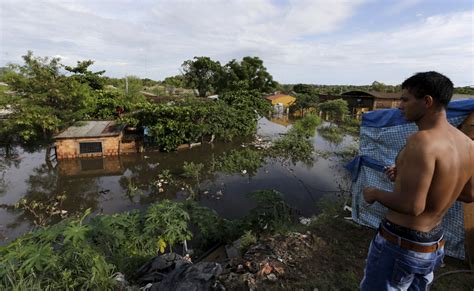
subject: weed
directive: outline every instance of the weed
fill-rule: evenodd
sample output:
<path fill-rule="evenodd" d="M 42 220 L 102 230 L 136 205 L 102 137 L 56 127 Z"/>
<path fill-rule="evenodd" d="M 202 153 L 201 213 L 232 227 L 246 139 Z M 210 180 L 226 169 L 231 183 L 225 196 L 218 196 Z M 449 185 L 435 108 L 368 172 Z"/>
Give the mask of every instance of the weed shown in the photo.
<path fill-rule="evenodd" d="M 241 254 L 244 254 L 248 249 L 251 246 L 257 242 L 257 237 L 253 234 L 251 230 L 248 231 L 247 230 L 241 238 L 240 245 L 240 250 Z"/>

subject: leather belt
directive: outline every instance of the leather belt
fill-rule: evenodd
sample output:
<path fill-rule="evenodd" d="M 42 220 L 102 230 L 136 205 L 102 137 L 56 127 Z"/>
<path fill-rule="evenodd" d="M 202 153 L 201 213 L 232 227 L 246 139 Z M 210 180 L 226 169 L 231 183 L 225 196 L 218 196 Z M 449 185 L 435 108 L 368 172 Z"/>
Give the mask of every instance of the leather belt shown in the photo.
<path fill-rule="evenodd" d="M 405 239 L 391 233 L 384 228 L 380 226 L 379 231 L 380 235 L 388 241 L 394 244 L 399 246 L 404 249 L 410 250 L 423 253 L 429 253 L 434 252 L 438 249 L 443 247 L 445 244 L 445 240 L 443 239 L 440 241 L 432 245 L 422 245 Z"/>

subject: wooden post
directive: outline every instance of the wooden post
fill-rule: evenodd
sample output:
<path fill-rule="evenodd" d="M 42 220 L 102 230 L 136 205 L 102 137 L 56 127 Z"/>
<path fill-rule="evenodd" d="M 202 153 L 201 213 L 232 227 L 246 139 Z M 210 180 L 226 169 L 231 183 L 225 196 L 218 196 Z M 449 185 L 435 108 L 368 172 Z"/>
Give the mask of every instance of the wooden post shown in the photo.
<path fill-rule="evenodd" d="M 470 204 L 463 203 L 464 209 L 464 220 L 465 242 L 465 246 L 466 258 L 468 261 L 470 268 L 474 270 L 474 203 L 468 203 Z M 465 119 L 463 123 L 460 125 L 459 129 L 467 135 L 474 140 L 474 112 L 472 112 L 469 117 Z"/>

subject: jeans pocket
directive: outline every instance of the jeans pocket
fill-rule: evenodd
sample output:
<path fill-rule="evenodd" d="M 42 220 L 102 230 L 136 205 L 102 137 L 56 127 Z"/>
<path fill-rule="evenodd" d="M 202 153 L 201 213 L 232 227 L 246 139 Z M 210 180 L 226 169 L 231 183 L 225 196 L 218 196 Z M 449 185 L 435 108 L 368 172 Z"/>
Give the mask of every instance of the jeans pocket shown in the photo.
<path fill-rule="evenodd" d="M 424 276 L 427 275 L 433 271 L 433 262 L 414 258 L 405 259 L 404 260 L 398 259 L 395 262 L 392 275 L 392 284 L 402 289 L 408 288 L 414 279 L 416 275 L 420 275 Z"/>

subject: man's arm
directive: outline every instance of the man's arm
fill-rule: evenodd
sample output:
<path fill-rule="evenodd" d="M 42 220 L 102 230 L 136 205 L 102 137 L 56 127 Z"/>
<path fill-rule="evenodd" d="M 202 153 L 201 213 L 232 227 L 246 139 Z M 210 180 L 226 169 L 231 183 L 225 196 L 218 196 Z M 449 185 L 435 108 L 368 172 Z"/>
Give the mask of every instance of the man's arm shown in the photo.
<path fill-rule="evenodd" d="M 474 188 L 473 177 L 471 177 L 464 187 L 459 196 L 457 200 L 463 202 L 467 203 L 471 203 L 474 202 Z"/>
<path fill-rule="evenodd" d="M 417 216 L 423 213 L 426 205 L 426 199 L 434 172 L 435 166 L 435 159 L 433 154 L 427 149 L 428 141 L 423 135 L 415 134 L 408 139 L 407 144 L 404 150 L 401 159 L 400 165 L 397 165 L 397 174 L 395 182 L 395 187 L 393 192 L 384 191 L 371 187 L 364 189 L 364 198 L 369 203 L 376 201 L 396 212 L 413 216 Z"/>

